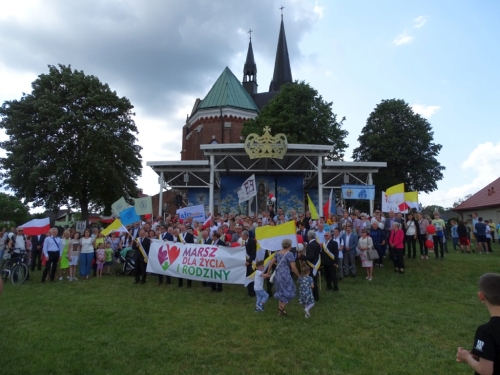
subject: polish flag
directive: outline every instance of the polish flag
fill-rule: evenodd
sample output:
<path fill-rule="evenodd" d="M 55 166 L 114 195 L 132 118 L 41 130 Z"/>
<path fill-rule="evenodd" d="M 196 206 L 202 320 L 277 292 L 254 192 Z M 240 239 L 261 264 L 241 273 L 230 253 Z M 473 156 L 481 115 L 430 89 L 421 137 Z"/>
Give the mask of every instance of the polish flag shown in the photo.
<path fill-rule="evenodd" d="M 37 235 L 45 234 L 49 231 L 50 227 L 50 220 L 49 218 L 46 218 L 42 219 L 34 219 L 20 226 L 23 228 L 25 236 L 26 235 L 32 235 L 30 236 Z"/>
<path fill-rule="evenodd" d="M 205 221 L 202 226 L 202 230 L 204 230 L 210 227 L 210 224 L 212 219 L 212 215 L 210 215 Z"/>

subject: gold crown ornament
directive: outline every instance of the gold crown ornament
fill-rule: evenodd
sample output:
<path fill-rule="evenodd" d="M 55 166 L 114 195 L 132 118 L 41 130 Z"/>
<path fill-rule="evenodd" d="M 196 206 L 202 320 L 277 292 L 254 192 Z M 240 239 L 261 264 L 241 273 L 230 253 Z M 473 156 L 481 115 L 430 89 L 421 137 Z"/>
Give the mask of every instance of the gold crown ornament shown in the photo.
<path fill-rule="evenodd" d="M 286 153 L 288 145 L 286 135 L 282 133 L 277 134 L 274 136 L 270 135 L 271 128 L 266 125 L 263 129 L 265 133 L 261 136 L 255 133 L 251 133 L 246 137 L 244 145 L 246 153 L 249 155 L 250 159 L 263 158 L 270 158 L 283 159 Z"/>

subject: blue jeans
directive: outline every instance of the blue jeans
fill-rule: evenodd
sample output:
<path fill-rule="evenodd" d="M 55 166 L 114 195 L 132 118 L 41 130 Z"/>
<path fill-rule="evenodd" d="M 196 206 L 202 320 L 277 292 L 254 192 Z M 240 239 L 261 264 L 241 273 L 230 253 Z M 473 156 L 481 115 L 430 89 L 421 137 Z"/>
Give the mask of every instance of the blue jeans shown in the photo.
<path fill-rule="evenodd" d="M 94 253 L 90 253 L 81 253 L 80 256 L 80 275 L 84 277 L 89 276 L 92 265 L 92 261 L 94 257 Z"/>
<path fill-rule="evenodd" d="M 256 295 L 257 299 L 256 305 L 259 306 L 259 307 L 264 305 L 267 301 L 269 297 L 269 294 L 264 290 L 255 290 Z"/>

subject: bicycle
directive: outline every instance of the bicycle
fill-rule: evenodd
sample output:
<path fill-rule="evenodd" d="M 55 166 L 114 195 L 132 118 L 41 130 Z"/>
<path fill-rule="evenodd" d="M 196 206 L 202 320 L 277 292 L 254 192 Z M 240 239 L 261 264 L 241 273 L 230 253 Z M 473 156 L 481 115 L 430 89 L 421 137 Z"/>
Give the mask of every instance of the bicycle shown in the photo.
<path fill-rule="evenodd" d="M 9 251 L 5 254 L 0 267 L 1 276 L 4 281 L 6 281 L 10 278 L 13 285 L 20 285 L 24 283 L 28 276 L 28 267 L 25 263 L 26 250 L 19 250 L 19 254 L 13 251 Z"/>

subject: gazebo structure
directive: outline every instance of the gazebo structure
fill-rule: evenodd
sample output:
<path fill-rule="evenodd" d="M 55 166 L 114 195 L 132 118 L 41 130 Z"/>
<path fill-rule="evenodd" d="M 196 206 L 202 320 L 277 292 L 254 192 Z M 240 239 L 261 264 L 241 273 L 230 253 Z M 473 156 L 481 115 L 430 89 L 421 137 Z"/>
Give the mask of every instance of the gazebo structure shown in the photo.
<path fill-rule="evenodd" d="M 332 145 L 288 144 L 286 152 L 282 159 L 265 157 L 252 159 L 246 151 L 244 143 L 216 144 L 203 144 L 199 146 L 206 160 L 158 161 L 149 161 L 146 165 L 152 168 L 159 176 L 160 189 L 159 214 L 161 216 L 162 198 L 164 189 L 188 190 L 193 189 L 208 189 L 209 212 L 214 214 L 214 199 L 216 190 L 220 190 L 222 177 L 238 175 L 248 177 L 253 174 L 276 176 L 302 176 L 304 190 L 311 189 L 318 189 L 318 200 L 322 205 L 323 199 L 323 189 L 328 188 L 340 189 L 342 185 L 349 182 L 364 185 L 372 185 L 372 177 L 379 169 L 387 166 L 387 162 L 348 162 L 327 160 L 332 149 Z M 373 213 L 373 201 L 370 201 L 370 209 Z"/>

